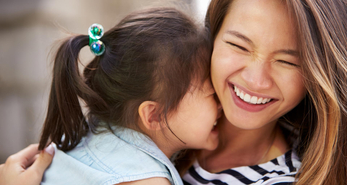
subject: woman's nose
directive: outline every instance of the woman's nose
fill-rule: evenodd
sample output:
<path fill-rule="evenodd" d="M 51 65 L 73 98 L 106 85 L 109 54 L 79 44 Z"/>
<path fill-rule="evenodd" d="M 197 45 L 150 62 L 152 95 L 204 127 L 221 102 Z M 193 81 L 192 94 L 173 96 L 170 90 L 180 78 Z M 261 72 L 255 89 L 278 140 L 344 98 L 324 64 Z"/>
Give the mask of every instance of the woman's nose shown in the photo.
<path fill-rule="evenodd" d="M 255 62 L 251 62 L 242 70 L 241 75 L 243 79 L 251 90 L 256 91 L 258 91 L 271 88 L 273 84 L 273 80 L 270 73 L 270 68 L 271 68 L 267 63 Z"/>

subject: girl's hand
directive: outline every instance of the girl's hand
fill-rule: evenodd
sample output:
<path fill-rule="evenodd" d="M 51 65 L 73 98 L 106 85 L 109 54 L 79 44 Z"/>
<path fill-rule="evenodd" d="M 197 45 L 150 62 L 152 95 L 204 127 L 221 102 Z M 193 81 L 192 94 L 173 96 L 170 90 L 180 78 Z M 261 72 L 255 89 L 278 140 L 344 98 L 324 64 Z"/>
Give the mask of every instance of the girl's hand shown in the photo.
<path fill-rule="evenodd" d="M 18 185 L 22 184 L 31 185 L 39 185 L 42 179 L 43 174 L 45 170 L 50 164 L 53 158 L 54 153 L 54 149 L 51 143 L 45 150 L 41 151 L 42 152 L 38 151 L 38 144 L 33 144 L 20 151 L 19 152 L 8 157 L 5 163 L 0 165 L 0 185 Z"/>

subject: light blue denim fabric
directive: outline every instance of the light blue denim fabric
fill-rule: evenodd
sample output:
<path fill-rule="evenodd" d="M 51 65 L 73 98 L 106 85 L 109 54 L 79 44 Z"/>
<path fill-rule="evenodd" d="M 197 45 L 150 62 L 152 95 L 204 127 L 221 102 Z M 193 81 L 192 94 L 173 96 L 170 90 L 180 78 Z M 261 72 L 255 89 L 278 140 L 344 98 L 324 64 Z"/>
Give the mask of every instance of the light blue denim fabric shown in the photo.
<path fill-rule="evenodd" d="M 65 153 L 57 148 L 52 163 L 44 174 L 42 185 L 69 185 L 85 185 L 89 184 L 96 185 L 108 185 L 132 181 L 145 179 L 153 177 L 166 177 L 173 185 L 183 185 L 181 178 L 171 162 L 162 152 L 151 139 L 143 134 L 130 129 L 122 128 L 117 128 L 114 134 L 109 132 L 95 135 L 90 133 L 72 150 Z"/>

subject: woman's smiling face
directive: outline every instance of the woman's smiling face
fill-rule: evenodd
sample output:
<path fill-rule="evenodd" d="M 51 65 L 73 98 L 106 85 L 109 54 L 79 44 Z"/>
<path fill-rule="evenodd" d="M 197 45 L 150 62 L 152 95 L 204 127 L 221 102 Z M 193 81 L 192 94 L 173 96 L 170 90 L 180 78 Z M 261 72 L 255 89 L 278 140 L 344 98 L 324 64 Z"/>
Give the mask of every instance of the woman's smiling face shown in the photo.
<path fill-rule="evenodd" d="M 255 129 L 260 128 L 269 123 L 275 123 L 277 119 L 292 109 L 302 100 L 306 93 L 301 72 L 299 55 L 295 25 L 286 7 L 285 2 L 276 0 L 235 0 L 232 3 L 219 32 L 216 37 L 212 57 L 211 72 L 213 85 L 220 100 L 226 117 L 234 126 L 243 129 Z"/>

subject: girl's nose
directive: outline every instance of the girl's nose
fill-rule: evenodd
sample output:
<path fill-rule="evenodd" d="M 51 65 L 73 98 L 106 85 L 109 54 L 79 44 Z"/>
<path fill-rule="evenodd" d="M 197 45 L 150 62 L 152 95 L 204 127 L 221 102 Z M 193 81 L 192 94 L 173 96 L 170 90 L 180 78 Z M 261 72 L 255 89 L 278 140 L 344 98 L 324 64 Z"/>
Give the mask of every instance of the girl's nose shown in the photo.
<path fill-rule="evenodd" d="M 218 115 L 217 113 L 217 119 L 219 119 L 221 117 L 222 113 L 222 109 L 223 109 L 219 99 L 216 94 L 215 96 L 215 100 L 217 104 L 217 111 Z"/>

